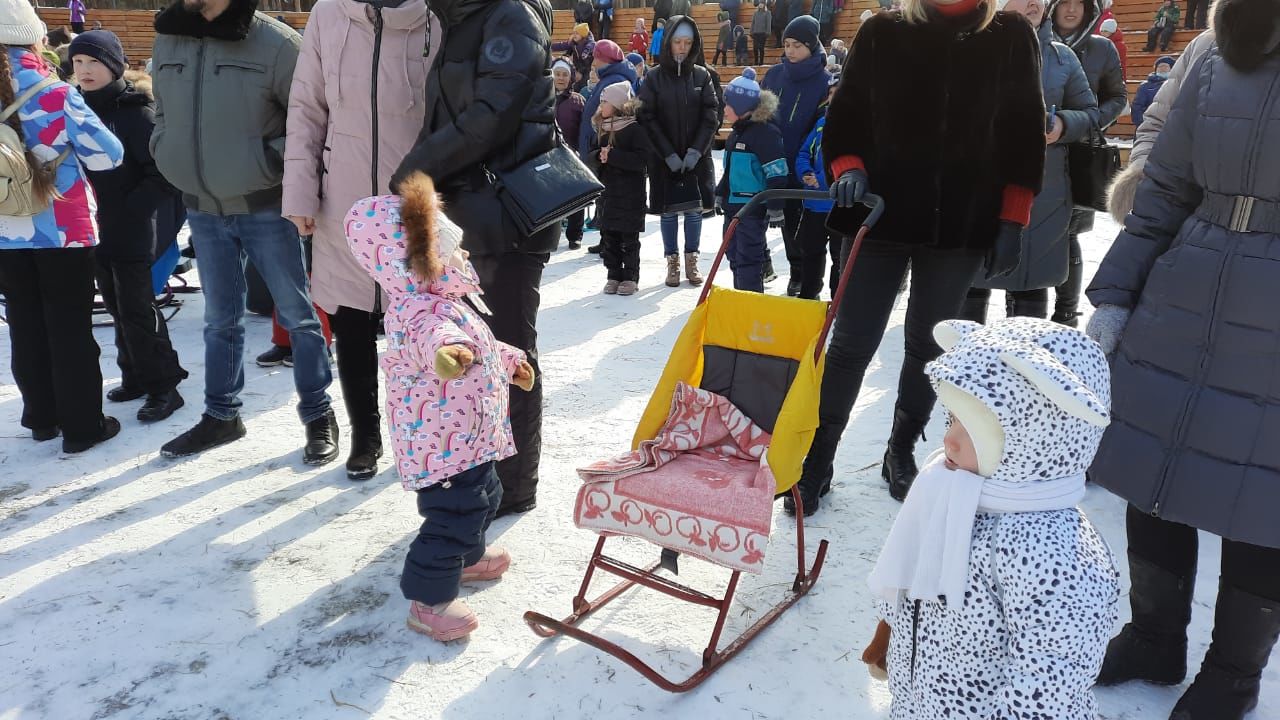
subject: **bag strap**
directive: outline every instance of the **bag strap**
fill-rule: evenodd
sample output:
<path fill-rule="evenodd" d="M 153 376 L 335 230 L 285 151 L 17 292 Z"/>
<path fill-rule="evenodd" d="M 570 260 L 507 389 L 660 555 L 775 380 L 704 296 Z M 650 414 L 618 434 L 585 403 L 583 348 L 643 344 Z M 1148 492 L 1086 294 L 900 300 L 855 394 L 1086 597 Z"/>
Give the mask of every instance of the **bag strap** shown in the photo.
<path fill-rule="evenodd" d="M 0 123 L 4 123 L 28 101 L 43 90 L 56 84 L 60 81 L 51 76 L 47 76 L 30 87 L 15 99 L 13 103 L 3 109 L 0 113 Z"/>

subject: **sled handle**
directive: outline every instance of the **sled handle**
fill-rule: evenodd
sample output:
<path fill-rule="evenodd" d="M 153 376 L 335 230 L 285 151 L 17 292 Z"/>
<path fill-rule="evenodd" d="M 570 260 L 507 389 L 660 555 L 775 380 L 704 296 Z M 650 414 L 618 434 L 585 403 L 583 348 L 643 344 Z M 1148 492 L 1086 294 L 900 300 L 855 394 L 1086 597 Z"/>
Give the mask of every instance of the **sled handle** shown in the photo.
<path fill-rule="evenodd" d="M 815 349 L 814 362 L 818 361 L 824 348 L 851 274 L 851 269 L 867 233 L 878 221 L 884 213 L 884 198 L 867 192 L 859 202 L 870 208 L 870 212 L 856 234 L 848 257 L 844 263 L 838 286 L 829 305 L 824 323 Z M 705 303 L 714 284 L 714 280 L 740 219 L 747 213 L 756 209 L 763 203 L 776 199 L 793 200 L 830 200 L 830 192 L 818 190 L 775 189 L 758 192 L 736 214 L 726 230 L 703 287 L 697 305 Z"/>

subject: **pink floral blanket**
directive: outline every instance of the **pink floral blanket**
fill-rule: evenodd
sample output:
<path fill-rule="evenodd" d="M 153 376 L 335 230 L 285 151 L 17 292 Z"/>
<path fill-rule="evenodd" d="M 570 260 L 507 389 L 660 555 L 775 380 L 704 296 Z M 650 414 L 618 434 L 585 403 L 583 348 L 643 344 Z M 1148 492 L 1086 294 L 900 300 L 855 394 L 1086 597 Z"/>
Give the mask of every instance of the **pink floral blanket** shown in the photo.
<path fill-rule="evenodd" d="M 644 537 L 659 545 L 701 557 L 727 567 L 758 573 L 762 567 L 771 525 L 775 481 L 764 457 L 771 438 L 724 397 L 681 383 L 676 387 L 667 421 L 656 437 L 641 443 L 637 450 L 578 469 L 583 482 L 575 506 L 575 524 L 586 529 Z"/>

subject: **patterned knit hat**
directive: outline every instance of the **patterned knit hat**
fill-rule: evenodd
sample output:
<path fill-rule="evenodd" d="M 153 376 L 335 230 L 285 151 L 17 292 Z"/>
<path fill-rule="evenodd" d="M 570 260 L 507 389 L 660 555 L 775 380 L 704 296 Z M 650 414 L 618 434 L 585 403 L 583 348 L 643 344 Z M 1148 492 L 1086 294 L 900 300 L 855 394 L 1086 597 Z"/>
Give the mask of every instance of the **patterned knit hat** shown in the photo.
<path fill-rule="evenodd" d="M 24 47 L 32 45 L 41 40 L 45 34 L 45 26 L 37 15 L 30 0 L 0 0 L 0 44 Z"/>
<path fill-rule="evenodd" d="M 725 90 L 725 101 L 739 117 L 745 116 L 755 110 L 759 104 L 761 91 L 760 85 L 756 81 L 756 73 L 752 67 L 746 67 L 740 76 L 729 83 Z"/>

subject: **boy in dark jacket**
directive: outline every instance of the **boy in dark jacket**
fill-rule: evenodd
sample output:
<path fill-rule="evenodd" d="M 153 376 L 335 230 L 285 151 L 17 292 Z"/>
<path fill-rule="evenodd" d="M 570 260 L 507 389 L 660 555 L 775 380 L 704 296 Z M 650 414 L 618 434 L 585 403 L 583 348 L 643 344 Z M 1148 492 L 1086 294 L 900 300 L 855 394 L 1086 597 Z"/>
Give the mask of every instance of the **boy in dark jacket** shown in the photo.
<path fill-rule="evenodd" d="M 817 299 L 822 289 L 823 273 L 827 254 L 831 257 L 829 288 L 832 298 L 836 292 L 842 268 L 840 261 L 844 237 L 827 229 L 826 220 L 833 204 L 830 200 L 805 200 L 798 234 L 803 253 L 803 268 L 799 297 L 806 299 Z M 794 166 L 794 175 L 806 189 L 827 191 L 829 186 L 822 150 L 822 144 L 826 115 L 824 102 L 820 116 L 799 150 Z M 839 74 L 831 77 L 828 104 L 839 82 Z"/>
<path fill-rule="evenodd" d="M 626 83 L 615 83 L 601 88 L 598 112 L 590 119 L 594 130 L 588 160 L 605 187 L 603 201 L 597 222 L 601 230 L 601 257 L 609 273 L 604 294 L 632 295 L 638 290 L 640 235 L 645 226 L 646 202 L 646 170 L 650 148 L 647 136 L 635 119 L 636 102 L 631 86 Z"/>
<path fill-rule="evenodd" d="M 556 122 L 563 138 L 578 138 L 580 131 L 585 104 L 585 99 L 573 89 L 574 69 L 573 64 L 566 58 L 559 58 L 552 64 L 552 72 L 556 90 L 555 111 Z M 569 250 L 579 249 L 582 241 L 585 210 L 579 210 L 568 217 L 565 233 Z"/>
<path fill-rule="evenodd" d="M 750 52 L 747 34 L 744 27 L 741 24 L 734 27 L 733 33 L 735 52 L 735 64 L 740 65 L 746 65 L 750 63 L 748 57 Z"/>
<path fill-rule="evenodd" d="M 98 199 L 97 216 L 100 238 L 97 254 L 97 283 L 114 324 L 117 359 L 123 383 L 106 394 L 115 403 L 146 397 L 136 416 L 140 422 L 156 422 L 170 416 L 185 403 L 175 388 L 187 376 L 171 343 L 164 316 L 155 308 L 152 273 L 156 250 L 155 220 L 158 208 L 171 213 L 176 194 L 157 169 L 148 147 L 155 121 L 154 99 L 123 78 L 127 60 L 118 37 L 109 31 L 97 30 L 77 35 L 69 50 L 77 81 L 88 104 L 124 146 L 124 160 L 116 169 L 86 173 Z"/>
<path fill-rule="evenodd" d="M 1140 86 L 1131 104 L 1132 112 L 1132 121 L 1135 128 L 1141 126 L 1144 114 L 1153 101 L 1158 91 L 1168 77 L 1176 60 L 1169 56 L 1162 56 L 1156 61 L 1155 69 Z"/>
<path fill-rule="evenodd" d="M 752 68 L 746 68 L 741 76 L 730 82 L 725 89 L 725 118 L 734 124 L 725 146 L 725 170 L 716 191 L 716 203 L 725 210 L 725 231 L 736 215 L 761 190 L 787 188 L 789 172 L 781 132 L 773 122 L 778 100 L 772 93 L 762 90 L 755 80 L 756 74 Z M 783 201 L 770 201 L 767 208 L 760 208 L 740 218 L 727 252 L 736 289 L 764 292 L 764 266 L 767 256 L 766 231 L 768 224 L 782 221 Z"/>
<path fill-rule="evenodd" d="M 717 14 L 718 32 L 717 42 L 715 52 L 713 58 L 712 65 L 720 65 L 728 63 L 729 53 L 733 46 L 732 29 L 732 23 L 727 12 L 722 11 Z"/>

